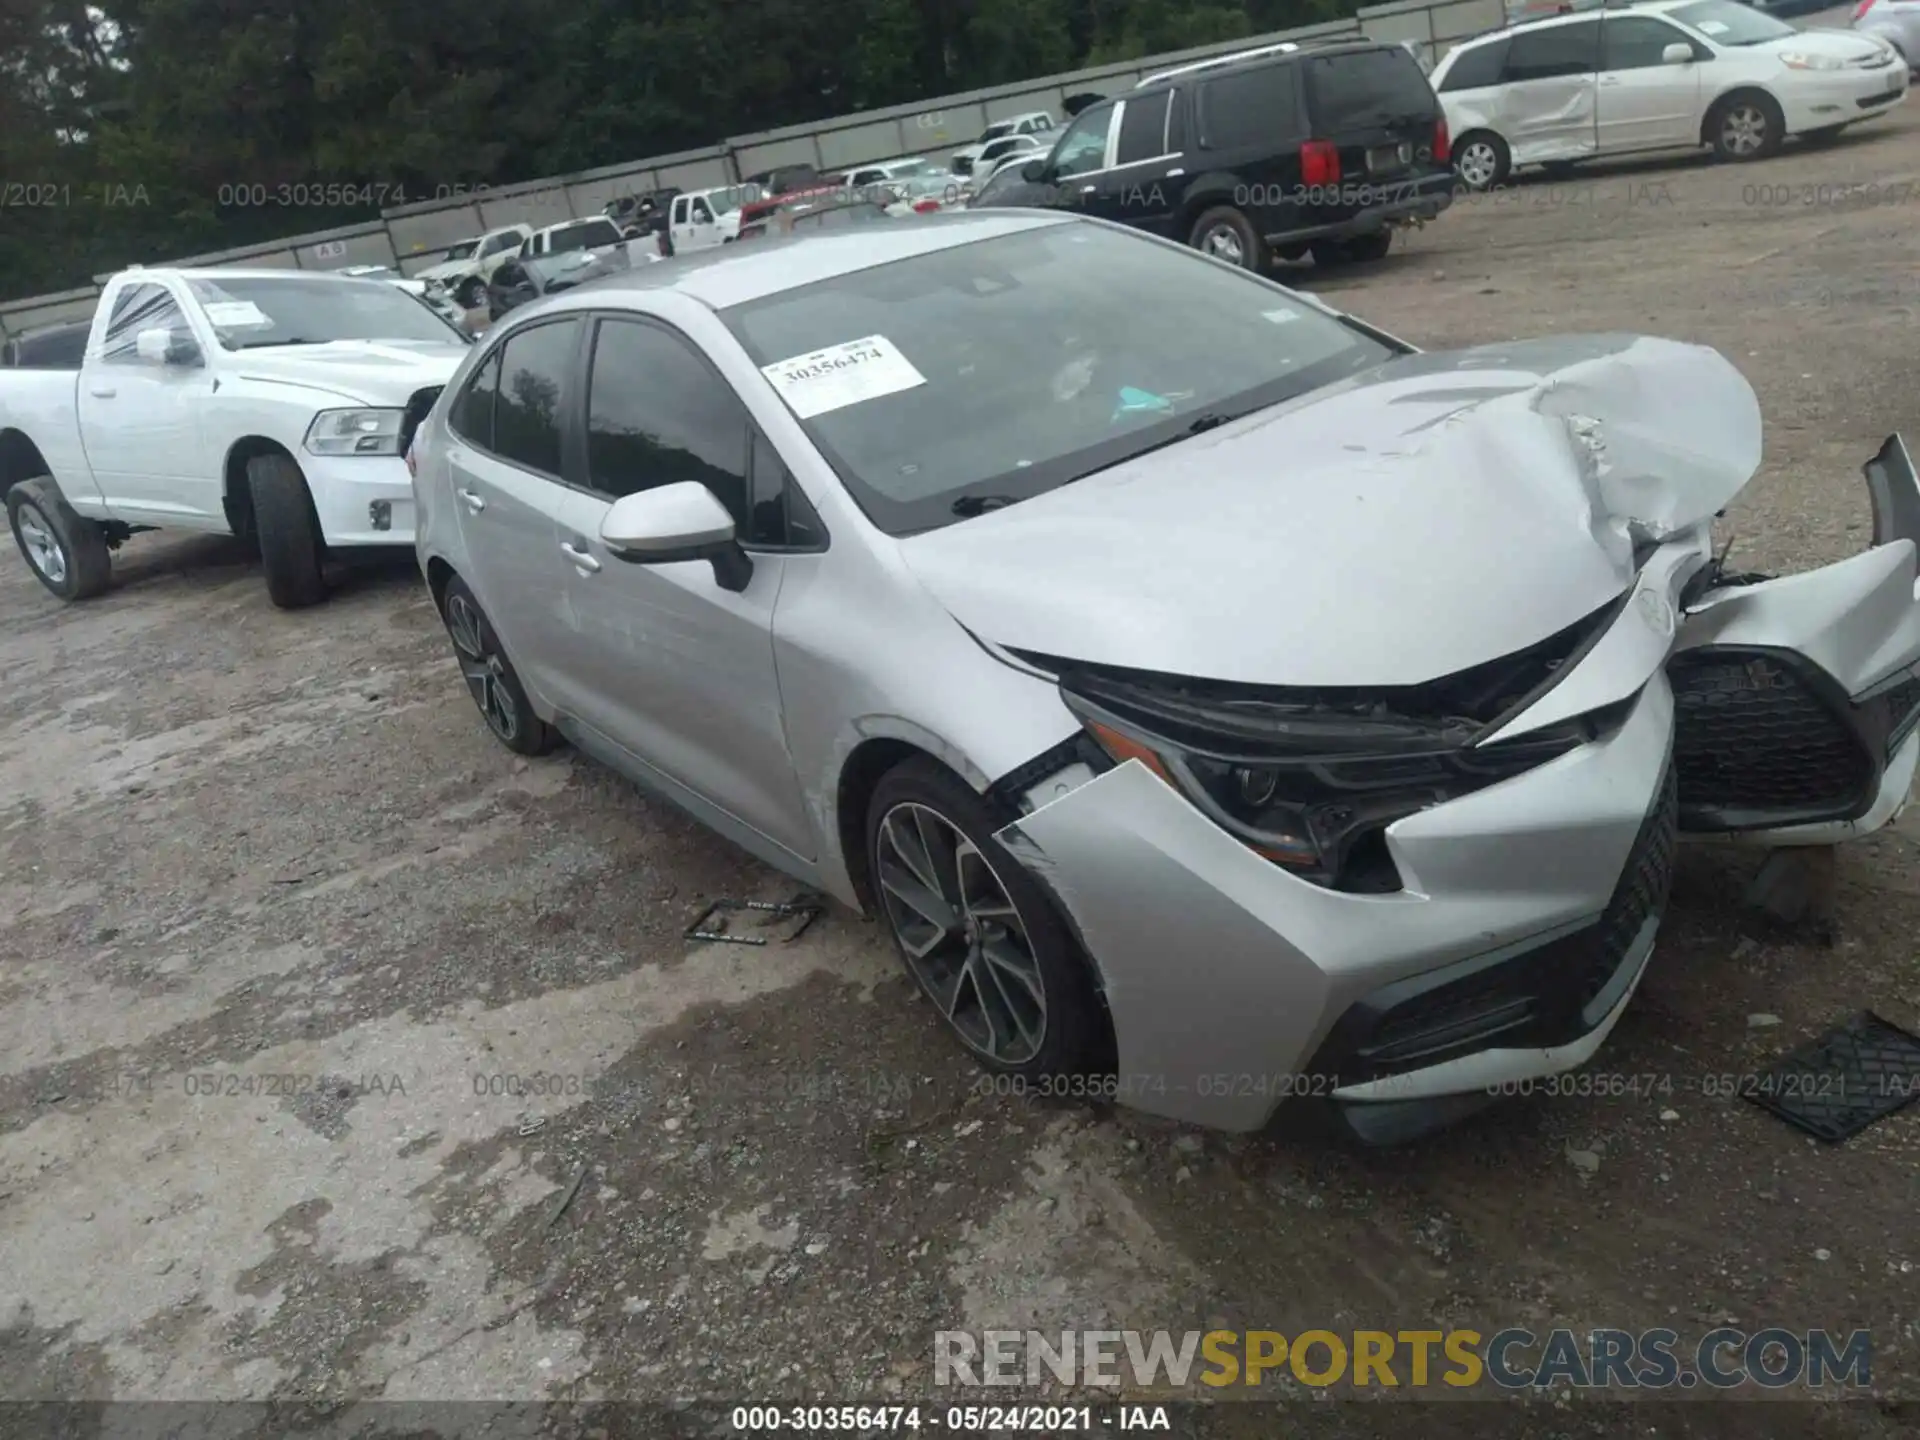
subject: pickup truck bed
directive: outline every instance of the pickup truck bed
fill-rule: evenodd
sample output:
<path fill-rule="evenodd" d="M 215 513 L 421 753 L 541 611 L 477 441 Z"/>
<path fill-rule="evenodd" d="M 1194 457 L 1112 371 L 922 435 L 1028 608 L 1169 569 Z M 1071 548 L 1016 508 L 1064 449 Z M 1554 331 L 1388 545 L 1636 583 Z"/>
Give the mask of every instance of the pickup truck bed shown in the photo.
<path fill-rule="evenodd" d="M 0 489 L 19 551 L 45 587 L 66 600 L 97 594 L 110 583 L 109 553 L 138 531 L 168 528 L 238 535 L 258 542 L 270 598 L 289 609 L 324 597 L 324 562 L 331 550 L 413 544 L 413 491 L 403 455 L 412 433 L 468 352 L 468 338 L 414 298 L 381 281 L 281 270 L 130 270 L 109 280 L 90 323 L 50 327 L 11 344 L 0 372 Z"/>

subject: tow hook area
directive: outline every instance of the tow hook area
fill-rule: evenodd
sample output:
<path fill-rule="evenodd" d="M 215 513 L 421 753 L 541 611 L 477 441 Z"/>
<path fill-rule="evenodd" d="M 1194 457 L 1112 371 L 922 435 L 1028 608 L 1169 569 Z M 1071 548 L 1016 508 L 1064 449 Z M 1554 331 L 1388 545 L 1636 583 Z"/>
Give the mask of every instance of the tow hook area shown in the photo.
<path fill-rule="evenodd" d="M 370 502 L 369 509 L 371 527 L 374 531 L 383 532 L 391 530 L 391 501 L 382 499 Z"/>

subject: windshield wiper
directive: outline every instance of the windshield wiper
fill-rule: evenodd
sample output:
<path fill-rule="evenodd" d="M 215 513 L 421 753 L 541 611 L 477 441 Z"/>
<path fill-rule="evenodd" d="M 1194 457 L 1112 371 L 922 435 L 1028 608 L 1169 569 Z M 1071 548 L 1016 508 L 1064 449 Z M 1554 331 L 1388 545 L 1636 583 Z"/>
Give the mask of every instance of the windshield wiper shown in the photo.
<path fill-rule="evenodd" d="M 970 518 L 1017 503 L 1019 497 L 1002 494 L 963 494 L 952 502 L 951 513 L 960 518 Z"/>
<path fill-rule="evenodd" d="M 1205 412 L 1196 416 L 1182 429 L 1169 436 L 1073 476 L 1066 483 L 1071 483 L 1166 448 L 1225 424 L 1241 416 L 1222 412 Z"/>
<path fill-rule="evenodd" d="M 233 348 L 239 350 L 319 343 L 303 337 L 294 337 L 285 339 L 260 340 L 243 343 Z"/>

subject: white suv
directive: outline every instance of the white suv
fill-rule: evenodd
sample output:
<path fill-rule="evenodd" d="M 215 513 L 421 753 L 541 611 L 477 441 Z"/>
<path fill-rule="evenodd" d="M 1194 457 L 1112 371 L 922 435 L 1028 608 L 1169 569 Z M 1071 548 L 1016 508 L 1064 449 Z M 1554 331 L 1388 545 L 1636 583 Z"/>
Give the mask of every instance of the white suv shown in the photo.
<path fill-rule="evenodd" d="M 1657 0 L 1632 7 L 1566 14 L 1515 26 L 1465 41 L 1446 55 L 1430 76 L 1446 113 L 1457 175 L 1467 188 L 1479 191 L 1503 183 L 1516 166 L 1568 164 L 1593 157 L 1662 149 L 1711 146 L 1722 159 L 1744 161 L 1771 155 L 1788 136 L 1827 140 L 1850 124 L 1885 113 L 1905 99 L 1909 70 L 1889 44 L 1872 35 L 1833 30 L 1800 31 L 1734 0 Z"/>

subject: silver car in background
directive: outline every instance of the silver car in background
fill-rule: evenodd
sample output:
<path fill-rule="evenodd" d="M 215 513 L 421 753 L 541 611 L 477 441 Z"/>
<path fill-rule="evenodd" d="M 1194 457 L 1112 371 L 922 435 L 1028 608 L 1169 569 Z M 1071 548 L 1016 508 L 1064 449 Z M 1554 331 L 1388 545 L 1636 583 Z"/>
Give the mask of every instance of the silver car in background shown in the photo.
<path fill-rule="evenodd" d="M 1477 1108 L 1504 1085 L 1581 1065 L 1606 1040 L 1649 962 L 1681 833 L 1814 844 L 1875 831 L 1904 804 L 1920 749 L 1920 607 L 1914 595 L 1920 488 L 1897 437 L 1869 463 L 1874 543 L 1848 561 L 1779 580 L 1724 572 L 1709 527 L 1759 464 L 1761 415 L 1748 383 L 1713 350 L 1628 335 L 1571 336 L 1429 355 L 1251 273 L 1087 217 L 1002 209 L 735 246 L 597 281 L 517 310 L 469 356 L 414 442 L 420 559 L 473 698 L 503 743 L 536 754 L 560 739 L 675 801 L 773 866 L 885 921 L 907 967 L 954 1035 L 987 1067 L 1029 1080 L 1091 1073 L 1090 1088 L 1147 1110 L 1229 1130 L 1256 1129 L 1289 1096 L 1325 1102 L 1364 1138 L 1401 1138 Z"/>
<path fill-rule="evenodd" d="M 1876 36 L 1892 45 L 1907 64 L 1910 71 L 1920 67 L 1920 0 L 1859 0 L 1852 13 L 1850 24 L 1853 29 Z"/>

